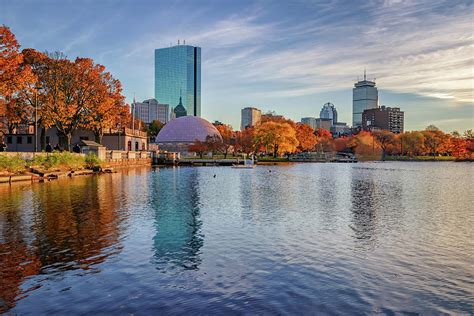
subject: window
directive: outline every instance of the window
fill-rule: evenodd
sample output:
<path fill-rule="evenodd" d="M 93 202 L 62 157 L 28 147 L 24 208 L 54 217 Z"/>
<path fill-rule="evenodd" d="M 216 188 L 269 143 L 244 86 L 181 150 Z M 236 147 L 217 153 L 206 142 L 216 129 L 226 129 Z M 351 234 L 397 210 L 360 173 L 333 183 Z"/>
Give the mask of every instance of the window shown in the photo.
<path fill-rule="evenodd" d="M 32 143 L 32 136 L 28 136 L 27 139 L 27 143 L 30 144 Z"/>
<path fill-rule="evenodd" d="M 8 144 L 12 144 L 12 136 L 8 136 L 7 138 L 7 142 Z"/>
<path fill-rule="evenodd" d="M 17 136 L 17 144 L 22 144 L 22 139 L 23 141 L 22 137 L 23 136 Z"/>

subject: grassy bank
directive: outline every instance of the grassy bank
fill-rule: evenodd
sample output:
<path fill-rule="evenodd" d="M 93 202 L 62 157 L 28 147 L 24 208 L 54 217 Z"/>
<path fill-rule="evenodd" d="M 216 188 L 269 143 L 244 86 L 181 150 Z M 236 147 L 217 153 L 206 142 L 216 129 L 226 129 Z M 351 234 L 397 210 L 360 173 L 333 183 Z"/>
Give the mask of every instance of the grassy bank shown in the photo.
<path fill-rule="evenodd" d="M 405 156 L 386 156 L 386 161 L 456 161 L 456 157 L 448 156 L 415 156 L 411 157 Z"/>
<path fill-rule="evenodd" d="M 16 155 L 4 155 L 0 154 L 0 173 L 7 174 L 23 174 L 31 171 L 31 169 L 38 170 L 43 172 L 58 171 L 75 171 L 83 169 L 91 169 L 96 167 L 100 167 L 101 163 L 97 156 L 93 154 L 83 155 L 66 152 L 54 152 L 46 154 L 42 153 L 33 157 L 32 159 L 24 159 L 20 154 Z"/>

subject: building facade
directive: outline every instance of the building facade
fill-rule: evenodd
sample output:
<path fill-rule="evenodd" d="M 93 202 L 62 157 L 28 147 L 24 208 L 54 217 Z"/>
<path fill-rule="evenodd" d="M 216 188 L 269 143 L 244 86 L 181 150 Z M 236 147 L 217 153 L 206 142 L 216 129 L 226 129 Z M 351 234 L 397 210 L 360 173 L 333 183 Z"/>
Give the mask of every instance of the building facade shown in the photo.
<path fill-rule="evenodd" d="M 333 103 L 328 102 L 323 105 L 323 107 L 320 112 L 320 118 L 327 119 L 331 119 L 333 123 L 333 124 L 337 123 L 337 111 Z"/>
<path fill-rule="evenodd" d="M 182 103 L 188 115 L 197 116 L 201 116 L 201 48 L 187 45 L 179 45 L 171 47 L 156 49 L 155 52 L 155 98 L 166 104 L 176 104 L 180 97 L 183 98 Z"/>
<path fill-rule="evenodd" d="M 102 138 L 102 145 L 111 150 L 140 151 L 148 150 L 148 141 L 146 132 L 124 128 L 119 129 L 106 129 Z M 35 146 L 34 139 L 35 135 L 33 129 L 31 132 L 25 131 L 4 135 L 4 142 L 7 146 L 6 150 L 9 152 L 35 152 Z M 91 130 L 83 129 L 78 129 L 72 134 L 71 143 L 71 147 L 83 140 L 95 140 L 95 135 Z M 45 137 L 45 144 L 51 144 L 53 147 L 59 144 L 59 137 L 56 128 L 50 128 L 46 130 Z M 38 133 L 38 151 L 41 151 L 41 137 Z"/>
<path fill-rule="evenodd" d="M 401 108 L 381 106 L 380 108 L 370 109 L 363 111 L 362 118 L 362 129 L 367 130 L 381 129 L 390 131 L 394 133 L 403 133 L 404 129 L 404 112 L 399 110 Z"/>
<path fill-rule="evenodd" d="M 353 127 L 361 127 L 362 123 L 362 114 L 364 110 L 377 108 L 379 103 L 378 95 L 378 91 L 375 85 L 375 81 L 367 80 L 365 72 L 364 73 L 364 80 L 358 81 L 353 89 L 353 112 L 352 121 Z"/>
<path fill-rule="evenodd" d="M 316 130 L 320 128 L 323 129 L 327 129 L 325 130 L 330 131 L 332 126 L 332 119 L 323 118 L 319 118 L 317 119 L 316 120 Z"/>
<path fill-rule="evenodd" d="M 136 102 L 132 103 L 132 109 L 134 112 L 134 117 L 142 121 L 147 124 L 149 124 L 156 120 L 157 120 L 164 124 L 168 123 L 170 119 L 170 106 L 167 104 L 161 104 L 155 99 L 151 99 L 141 102 Z"/>
<path fill-rule="evenodd" d="M 316 122 L 317 118 L 313 117 L 305 117 L 301 119 L 301 123 L 309 126 L 314 130 L 318 129 L 317 128 Z"/>
<path fill-rule="evenodd" d="M 246 107 L 241 110 L 241 129 L 242 131 L 249 127 L 255 126 L 256 125 L 260 123 L 262 114 L 261 115 L 261 110 L 258 109 L 253 107 Z"/>

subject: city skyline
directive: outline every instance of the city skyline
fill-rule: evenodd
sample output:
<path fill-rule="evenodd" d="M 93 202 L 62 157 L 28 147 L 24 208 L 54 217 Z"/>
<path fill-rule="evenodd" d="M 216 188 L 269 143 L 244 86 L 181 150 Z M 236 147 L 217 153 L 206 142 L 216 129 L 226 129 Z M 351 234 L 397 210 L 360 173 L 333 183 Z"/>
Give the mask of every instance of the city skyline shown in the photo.
<path fill-rule="evenodd" d="M 473 52 L 472 19 L 473 4 L 469 1 L 435 1 L 425 2 L 379 1 L 367 3 L 356 3 L 349 8 L 343 3 L 294 2 L 291 6 L 269 1 L 259 2 L 250 1 L 217 3 L 211 2 L 182 2 L 173 5 L 143 1 L 125 2 L 119 7 L 110 2 L 91 4 L 53 1 L 39 5 L 32 1 L 9 2 L 0 0 L 0 22 L 10 27 L 24 48 L 30 47 L 43 51 L 63 51 L 70 57 L 87 56 L 106 66 L 116 78 L 121 80 L 128 103 L 132 102 L 134 92 L 140 101 L 154 97 L 154 49 L 177 44 L 179 38 L 190 45 L 202 47 L 202 116 L 210 121 L 217 120 L 232 124 L 235 130 L 239 128 L 241 108 L 255 106 L 264 112 L 271 110 L 295 120 L 309 116 L 316 116 L 324 102 L 331 102 L 338 108 L 341 121 L 351 122 L 353 84 L 366 67 L 369 79 L 376 77 L 379 90 L 380 105 L 403 108 L 406 115 L 405 130 L 421 129 L 432 123 L 446 131 L 472 129 L 473 106 L 472 77 Z M 141 23 L 122 23 L 126 19 L 137 20 Z"/>

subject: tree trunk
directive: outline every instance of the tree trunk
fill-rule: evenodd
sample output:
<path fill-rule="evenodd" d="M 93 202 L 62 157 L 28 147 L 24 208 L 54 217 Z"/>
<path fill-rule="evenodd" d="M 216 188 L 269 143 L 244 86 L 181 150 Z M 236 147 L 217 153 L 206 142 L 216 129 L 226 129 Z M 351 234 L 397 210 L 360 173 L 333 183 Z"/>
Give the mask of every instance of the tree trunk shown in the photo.
<path fill-rule="evenodd" d="M 40 145 L 41 151 L 44 151 L 45 150 L 46 142 L 46 128 L 44 127 L 41 128 L 40 141 Z"/>

